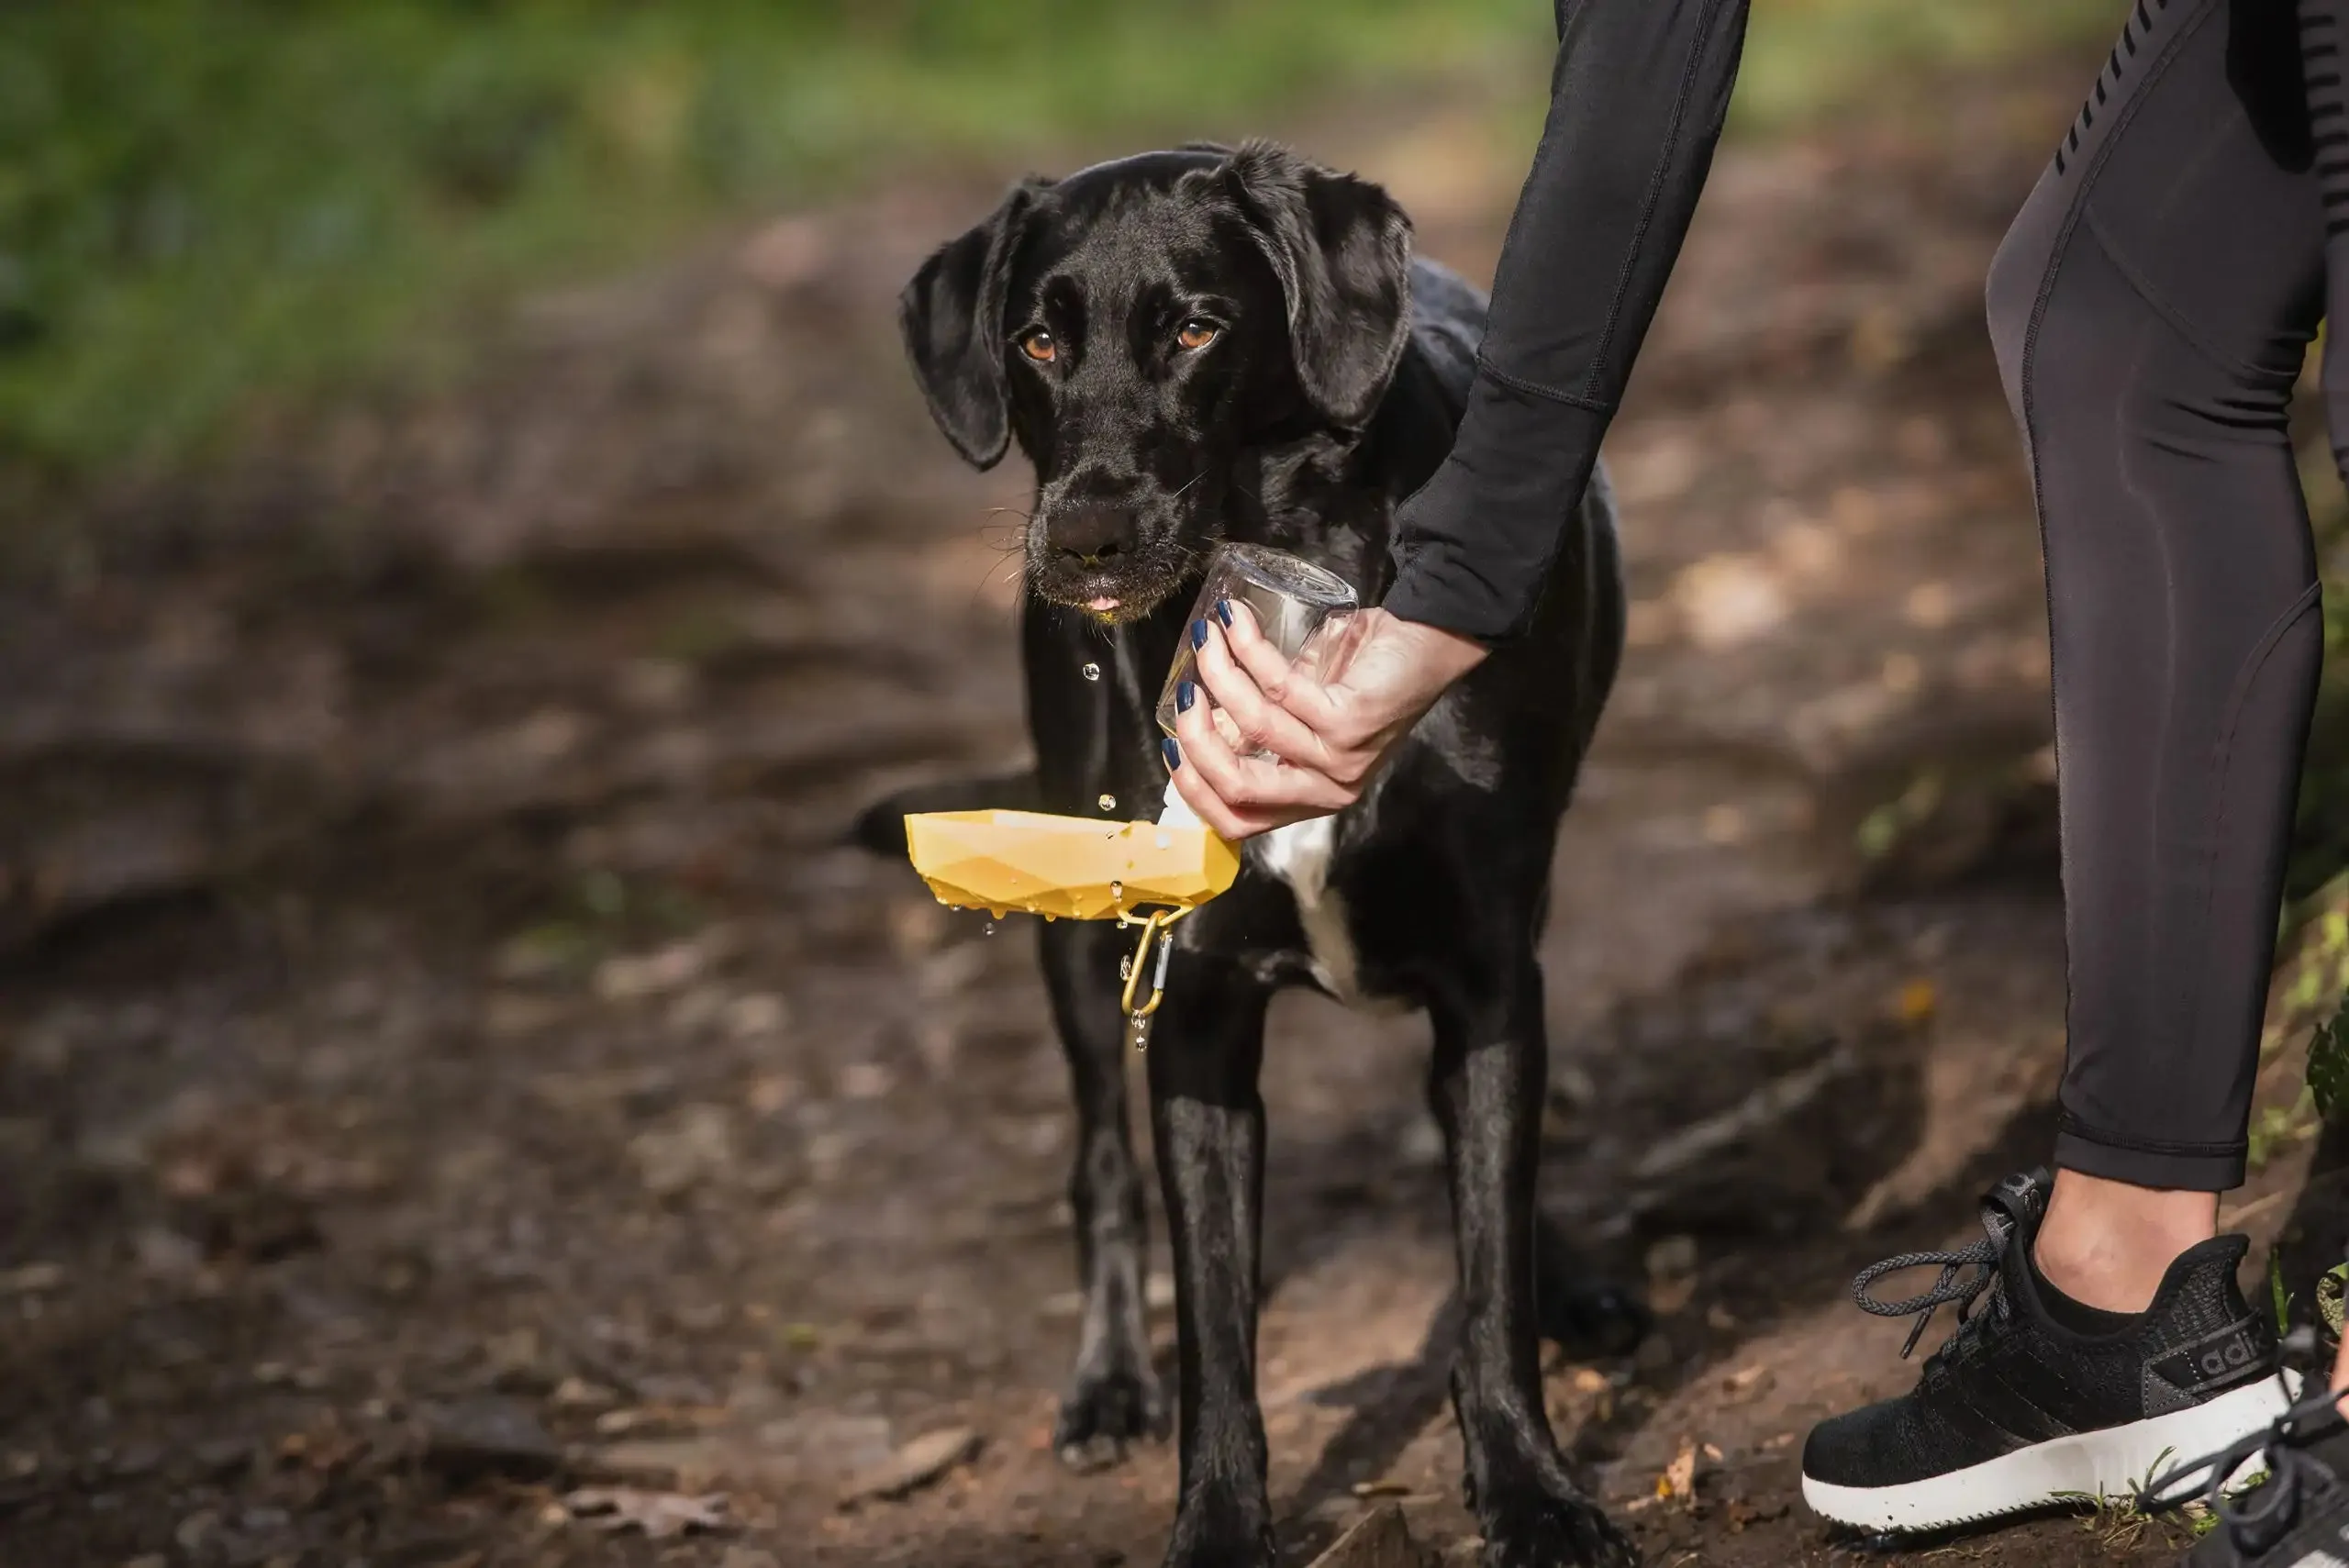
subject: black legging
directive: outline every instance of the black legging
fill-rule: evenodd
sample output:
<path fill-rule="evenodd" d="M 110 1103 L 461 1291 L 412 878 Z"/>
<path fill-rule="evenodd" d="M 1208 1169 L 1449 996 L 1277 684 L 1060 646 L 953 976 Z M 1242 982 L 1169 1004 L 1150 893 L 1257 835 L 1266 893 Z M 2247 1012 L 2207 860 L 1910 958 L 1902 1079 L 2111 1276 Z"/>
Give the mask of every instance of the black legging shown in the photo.
<path fill-rule="evenodd" d="M 2069 1041 L 2056 1155 L 2059 1165 L 2143 1186 L 2217 1191 L 2239 1184 L 2296 792 L 2323 648 L 2314 552 L 2286 422 L 2288 396 L 2320 319 L 2349 303 L 2349 136 L 2342 83 L 2348 1 L 2249 0 L 2139 0 L 2078 120 L 1999 250 L 1987 286 L 1991 333 L 2031 462 L 2046 556 L 2069 962 Z M 2323 376 L 2336 461 L 2349 455 L 2349 357 L 2329 335 Z"/>

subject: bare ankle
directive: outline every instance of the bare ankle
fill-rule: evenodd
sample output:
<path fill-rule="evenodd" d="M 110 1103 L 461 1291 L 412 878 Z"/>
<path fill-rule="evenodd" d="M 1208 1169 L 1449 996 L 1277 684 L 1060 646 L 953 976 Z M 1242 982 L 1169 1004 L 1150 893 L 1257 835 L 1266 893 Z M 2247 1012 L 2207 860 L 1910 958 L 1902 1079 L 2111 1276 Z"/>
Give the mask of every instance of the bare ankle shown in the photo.
<path fill-rule="evenodd" d="M 2148 1189 L 2064 1170 L 2057 1173 L 2048 1209 L 2034 1244 L 2033 1256 L 2041 1274 L 2074 1302 L 2107 1312 L 2136 1314 L 2148 1308 L 2171 1262 L 2182 1252 L 2216 1234 L 2217 1195 L 2208 1193 Z"/>

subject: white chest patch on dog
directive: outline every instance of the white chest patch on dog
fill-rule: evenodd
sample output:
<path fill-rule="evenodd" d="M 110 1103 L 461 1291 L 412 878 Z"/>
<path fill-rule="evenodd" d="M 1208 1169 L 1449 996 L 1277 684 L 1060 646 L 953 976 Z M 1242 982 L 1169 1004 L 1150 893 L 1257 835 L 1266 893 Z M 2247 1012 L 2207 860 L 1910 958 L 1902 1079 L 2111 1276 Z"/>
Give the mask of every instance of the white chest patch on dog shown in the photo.
<path fill-rule="evenodd" d="M 1262 869 L 1289 885 L 1309 950 L 1315 980 L 1333 996 L 1350 1006 L 1376 1007 L 1380 999 L 1364 995 L 1361 988 L 1357 955 L 1349 926 L 1344 898 L 1328 884 L 1334 853 L 1335 817 L 1324 817 L 1273 830 L 1250 841 L 1249 851 Z"/>

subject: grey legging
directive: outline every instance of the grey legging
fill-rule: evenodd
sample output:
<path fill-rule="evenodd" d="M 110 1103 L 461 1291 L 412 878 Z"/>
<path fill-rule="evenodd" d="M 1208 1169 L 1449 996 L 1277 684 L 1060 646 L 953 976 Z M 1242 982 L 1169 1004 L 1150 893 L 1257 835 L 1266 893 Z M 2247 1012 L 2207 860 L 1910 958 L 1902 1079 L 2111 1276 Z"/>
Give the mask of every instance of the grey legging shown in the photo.
<path fill-rule="evenodd" d="M 2297 786 L 2323 648 L 2314 553 L 2285 419 L 2290 392 L 2327 304 L 2349 306 L 2349 129 L 2341 86 L 2349 0 L 2139 0 L 2078 120 L 2002 245 L 1988 282 L 1989 317 L 2007 393 L 2026 439 L 2046 554 L 2070 973 L 2069 1042 L 2056 1154 L 2060 1165 L 2145 1186 L 2222 1191 L 2243 1178 L 2247 1119 Z M 2336 461 L 2349 451 L 2349 356 L 2331 334 L 2323 374 Z"/>

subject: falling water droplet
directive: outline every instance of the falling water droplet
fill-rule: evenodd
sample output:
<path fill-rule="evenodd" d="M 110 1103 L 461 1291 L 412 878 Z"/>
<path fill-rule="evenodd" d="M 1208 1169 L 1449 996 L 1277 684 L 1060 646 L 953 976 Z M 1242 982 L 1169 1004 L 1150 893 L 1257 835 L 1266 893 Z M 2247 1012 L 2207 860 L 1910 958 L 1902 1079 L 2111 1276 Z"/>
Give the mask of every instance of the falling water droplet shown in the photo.
<path fill-rule="evenodd" d="M 996 922 L 990 918 L 984 924 L 983 934 L 990 938 L 996 933 Z"/>
<path fill-rule="evenodd" d="M 1132 1049 L 1139 1052 L 1146 1050 L 1150 1029 L 1150 1017 L 1146 1015 L 1137 1015 L 1132 1018 L 1130 1031 Z"/>
<path fill-rule="evenodd" d="M 1121 958 L 1120 970 L 1120 981 L 1127 981 L 1131 979 L 1133 972 L 1133 959 L 1130 953 Z"/>
<path fill-rule="evenodd" d="M 1117 804 L 1116 797 L 1112 794 L 1104 793 L 1098 796 L 1097 804 L 1100 809 L 1106 812 L 1115 811 Z"/>
<path fill-rule="evenodd" d="M 1100 678 L 1101 673 L 1100 666 L 1095 662 L 1087 662 L 1081 666 L 1081 673 L 1086 682 L 1097 682 Z"/>
<path fill-rule="evenodd" d="M 1120 881 L 1113 881 L 1110 885 L 1110 889 L 1113 898 L 1121 901 L 1123 895 L 1122 884 Z"/>

